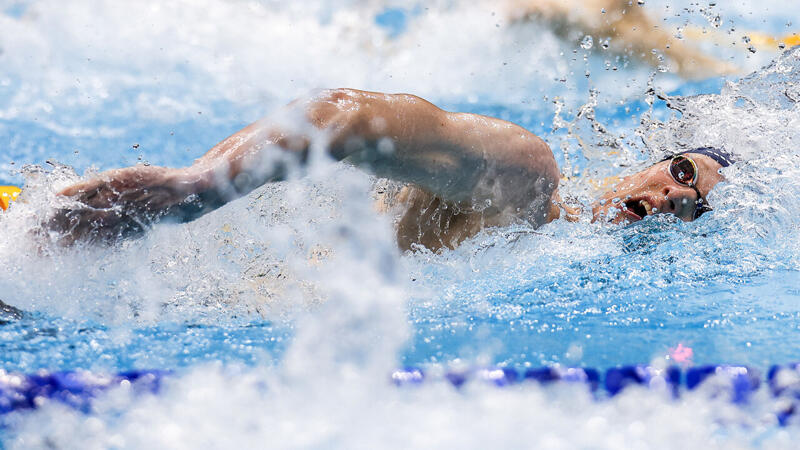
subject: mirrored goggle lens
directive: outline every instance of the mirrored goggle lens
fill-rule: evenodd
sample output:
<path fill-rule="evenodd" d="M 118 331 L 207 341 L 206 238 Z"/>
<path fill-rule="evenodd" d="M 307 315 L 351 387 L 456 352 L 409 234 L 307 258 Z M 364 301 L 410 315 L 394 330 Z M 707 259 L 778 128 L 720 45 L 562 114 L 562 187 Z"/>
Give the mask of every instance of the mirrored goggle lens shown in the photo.
<path fill-rule="evenodd" d="M 672 176 L 676 181 L 685 185 L 693 185 L 696 179 L 696 168 L 694 164 L 690 159 L 683 157 L 675 157 L 670 164 L 670 172 Z"/>

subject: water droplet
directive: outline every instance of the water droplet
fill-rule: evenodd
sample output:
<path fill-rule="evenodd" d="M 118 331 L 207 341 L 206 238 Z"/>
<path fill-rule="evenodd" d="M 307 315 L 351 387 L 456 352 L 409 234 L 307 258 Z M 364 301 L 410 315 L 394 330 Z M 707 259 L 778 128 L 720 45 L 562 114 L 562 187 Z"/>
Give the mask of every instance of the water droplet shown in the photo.
<path fill-rule="evenodd" d="M 750 45 L 748 48 L 748 50 L 752 53 L 756 53 L 756 48 L 754 46 Z"/>
<path fill-rule="evenodd" d="M 582 48 L 587 50 L 592 48 L 593 46 L 593 40 L 592 36 L 588 35 L 586 35 L 582 40 L 580 44 Z"/>
<path fill-rule="evenodd" d="M 782 42 L 778 44 L 778 48 L 782 50 L 786 48 L 786 44 Z"/>
<path fill-rule="evenodd" d="M 641 6 L 645 4 L 645 0 L 637 0 L 637 4 Z"/>

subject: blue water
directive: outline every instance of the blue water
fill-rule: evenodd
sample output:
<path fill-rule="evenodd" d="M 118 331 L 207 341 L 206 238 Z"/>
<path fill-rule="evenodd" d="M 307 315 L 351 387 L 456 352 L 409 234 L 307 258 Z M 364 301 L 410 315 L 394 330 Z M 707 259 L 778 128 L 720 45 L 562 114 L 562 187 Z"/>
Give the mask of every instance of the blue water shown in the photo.
<path fill-rule="evenodd" d="M 31 448 L 50 443 L 57 447 L 141 448 L 244 447 L 266 442 L 277 448 L 340 447 L 425 447 L 529 446 L 534 441 L 553 448 L 618 448 L 625 441 L 638 448 L 736 444 L 790 448 L 797 431 L 778 429 L 761 414 L 773 405 L 763 394 L 745 411 L 700 395 L 676 401 L 638 391 L 602 404 L 576 392 L 454 390 L 440 385 L 409 393 L 387 385 L 386 376 L 395 366 L 422 366 L 434 373 L 452 367 L 499 365 L 518 369 L 553 364 L 603 368 L 636 363 L 663 364 L 678 344 L 693 349 L 692 364 L 735 363 L 759 368 L 800 359 L 799 245 L 798 112 L 793 96 L 800 79 L 799 53 L 762 50 L 752 54 L 705 42 L 703 49 L 738 63 L 750 76 L 686 81 L 623 58 L 618 71 L 604 68 L 614 56 L 584 50 L 540 25 L 507 28 L 493 9 L 465 3 L 431 4 L 312 2 L 302 8 L 278 2 L 208 2 L 114 6 L 98 2 L 0 2 L 0 29 L 10 29 L 18 39 L 0 42 L 0 125 L 0 184 L 24 184 L 30 199 L 0 218 L 0 255 L 8 271 L 0 280 L 0 299 L 22 310 L 22 318 L 0 316 L 0 369 L 9 373 L 84 369 L 103 373 L 140 369 L 174 369 L 174 379 L 161 396 L 140 398 L 121 392 L 110 394 L 86 414 L 46 403 L 39 411 L 11 416 L 0 446 Z M 725 171 L 727 178 L 709 197 L 715 211 L 690 224 L 656 216 L 626 227 L 558 221 L 536 230 L 521 226 L 486 231 L 453 251 L 398 253 L 388 220 L 370 210 L 370 177 L 329 162 L 312 167 L 307 177 L 264 188 L 191 224 L 160 224 L 145 237 L 107 249 L 50 247 L 29 236 L 56 191 L 88 171 L 138 164 L 186 166 L 221 139 L 299 95 L 322 85 L 417 93 L 446 109 L 484 114 L 516 122 L 548 141 L 560 166 L 574 171 L 561 189 L 578 204 L 588 205 L 593 195 L 585 181 L 643 167 L 669 148 L 704 144 L 721 145 L 749 160 Z M 736 41 L 749 28 L 782 35 L 800 23 L 800 8 L 746 3 L 716 7 L 739 31 L 723 35 Z M 651 12 L 672 6 L 671 25 L 702 24 L 705 17 L 688 2 L 647 2 Z M 670 100 L 647 103 L 650 75 L 656 92 Z"/>

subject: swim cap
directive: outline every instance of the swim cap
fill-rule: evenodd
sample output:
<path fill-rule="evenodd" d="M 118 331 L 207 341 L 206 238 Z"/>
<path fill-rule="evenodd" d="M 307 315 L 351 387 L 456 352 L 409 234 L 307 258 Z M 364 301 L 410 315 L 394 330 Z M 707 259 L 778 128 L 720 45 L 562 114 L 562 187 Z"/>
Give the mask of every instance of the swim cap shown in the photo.
<path fill-rule="evenodd" d="M 737 161 L 729 153 L 722 149 L 711 147 L 703 147 L 681 152 L 673 156 L 681 155 L 691 153 L 701 154 L 710 157 L 723 167 L 727 167 Z"/>
<path fill-rule="evenodd" d="M 8 209 L 10 203 L 16 200 L 21 190 L 14 186 L 0 186 L 0 209 L 4 210 Z"/>

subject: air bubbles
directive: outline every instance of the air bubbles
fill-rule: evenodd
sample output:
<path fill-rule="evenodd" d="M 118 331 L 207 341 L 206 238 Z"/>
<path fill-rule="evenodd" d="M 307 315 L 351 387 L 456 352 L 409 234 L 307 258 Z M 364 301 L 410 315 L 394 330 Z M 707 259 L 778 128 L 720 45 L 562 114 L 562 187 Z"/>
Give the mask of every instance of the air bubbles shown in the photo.
<path fill-rule="evenodd" d="M 581 41 L 580 45 L 583 49 L 588 50 L 592 48 L 594 43 L 593 39 L 591 35 L 586 35 Z"/>
<path fill-rule="evenodd" d="M 387 137 L 382 137 L 379 141 L 377 145 L 378 154 L 386 156 L 392 155 L 395 151 L 395 143 L 391 138 Z"/>

